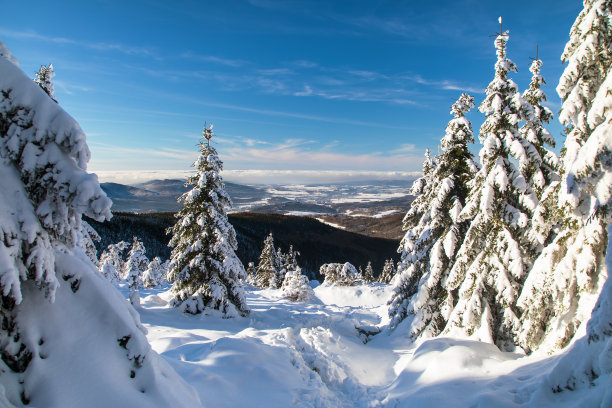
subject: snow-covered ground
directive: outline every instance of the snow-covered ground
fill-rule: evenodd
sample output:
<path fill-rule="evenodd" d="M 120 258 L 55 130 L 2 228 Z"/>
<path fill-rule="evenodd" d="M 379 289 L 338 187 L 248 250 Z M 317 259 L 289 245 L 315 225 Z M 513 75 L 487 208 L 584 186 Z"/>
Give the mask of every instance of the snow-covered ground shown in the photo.
<path fill-rule="evenodd" d="M 553 394 L 545 378 L 560 357 L 527 357 L 501 352 L 492 345 L 463 339 L 439 338 L 414 346 L 401 325 L 393 332 L 384 331 L 368 338 L 355 327 L 369 330 L 387 322 L 386 302 L 390 294 L 390 285 L 371 284 L 353 287 L 337 287 L 322 285 L 315 288 L 315 298 L 305 303 L 296 303 L 281 299 L 279 290 L 248 288 L 247 295 L 252 314 L 244 318 L 224 319 L 214 316 L 197 316 L 185 315 L 167 305 L 170 294 L 166 288 L 141 291 L 142 305 L 138 310 L 152 346 L 199 395 L 203 407 L 435 407 L 548 407 L 605 406 L 604 395 L 610 380 L 609 376 L 599 378 L 592 389 Z M 127 297 L 127 288 L 120 286 L 120 291 Z"/>

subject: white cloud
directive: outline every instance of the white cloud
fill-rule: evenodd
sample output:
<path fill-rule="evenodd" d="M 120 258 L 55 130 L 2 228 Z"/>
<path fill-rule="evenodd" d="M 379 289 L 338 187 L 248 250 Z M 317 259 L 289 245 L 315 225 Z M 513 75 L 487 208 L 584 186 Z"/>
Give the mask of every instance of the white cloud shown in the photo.
<path fill-rule="evenodd" d="M 46 36 L 33 31 L 19 31 L 3 29 L 0 29 L 0 35 L 8 37 L 30 39 L 61 44 L 69 44 L 97 50 L 104 51 L 116 51 L 124 54 L 133 55 L 144 55 L 153 56 L 155 54 L 151 48 L 134 46 L 118 43 L 94 42 L 85 42 L 63 37 Z"/>
<path fill-rule="evenodd" d="M 98 175 L 99 182 L 104 183 L 109 182 L 132 185 L 158 179 L 184 179 L 193 174 L 193 171 L 177 170 L 149 170 L 109 171 L 102 170 L 98 171 L 91 171 Z"/>
<path fill-rule="evenodd" d="M 194 150 L 186 150 L 167 148 L 154 149 L 150 148 L 133 148 L 109 145 L 102 143 L 94 142 L 89 144 L 91 150 L 100 155 L 111 155 L 119 161 L 122 157 L 128 157 L 132 159 L 136 157 L 140 158 L 161 157 L 171 159 L 176 159 L 190 163 L 191 163 L 197 158 L 198 152 Z"/>
<path fill-rule="evenodd" d="M 179 56 L 183 58 L 197 60 L 205 62 L 209 62 L 217 64 L 235 68 L 243 66 L 247 64 L 247 62 L 243 60 L 237 59 L 231 59 L 217 56 L 207 55 L 199 55 L 194 53 L 190 51 L 186 51 Z"/>
<path fill-rule="evenodd" d="M 411 179 L 420 175 L 420 172 L 382 171 L 370 171 L 364 170 L 360 171 L 340 170 L 227 170 L 223 172 L 224 180 L 242 184 L 315 184 L 338 183 L 356 181 L 387 180 L 394 180 Z"/>
<path fill-rule="evenodd" d="M 402 144 L 399 148 L 395 150 L 396 153 L 400 153 L 415 152 L 416 150 L 416 145 L 414 144 Z"/>
<path fill-rule="evenodd" d="M 371 181 L 398 180 L 411 179 L 420 175 L 420 172 L 387 171 L 313 170 L 226 170 L 221 174 L 225 181 L 242 184 L 311 184 L 338 183 L 356 181 Z M 143 170 L 139 171 L 95 171 L 101 183 L 110 182 L 133 185 L 159 179 L 184 179 L 193 174 L 193 171 L 177 170 Z"/>

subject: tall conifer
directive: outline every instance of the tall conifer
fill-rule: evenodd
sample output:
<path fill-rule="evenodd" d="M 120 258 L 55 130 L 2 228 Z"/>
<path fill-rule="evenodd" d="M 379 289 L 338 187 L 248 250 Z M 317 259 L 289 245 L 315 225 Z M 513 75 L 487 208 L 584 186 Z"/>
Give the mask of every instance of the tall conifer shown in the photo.
<path fill-rule="evenodd" d="M 215 149 L 209 143 L 212 133 L 212 125 L 204 130 L 204 138 L 200 143 L 201 154 L 195 162 L 196 174 L 190 177 L 185 185 L 193 188 L 180 197 L 183 207 L 177 214 L 178 219 L 172 230 L 173 235 L 170 244 L 172 248 L 170 278 L 174 282 L 172 289 L 175 296 L 172 303 L 187 313 L 197 314 L 209 309 L 220 310 L 224 316 L 246 315 L 249 311 L 241 281 L 246 278 L 244 267 L 235 253 L 237 246 L 235 230 L 228 221 L 225 209 L 232 205 L 220 175 L 223 165 Z"/>

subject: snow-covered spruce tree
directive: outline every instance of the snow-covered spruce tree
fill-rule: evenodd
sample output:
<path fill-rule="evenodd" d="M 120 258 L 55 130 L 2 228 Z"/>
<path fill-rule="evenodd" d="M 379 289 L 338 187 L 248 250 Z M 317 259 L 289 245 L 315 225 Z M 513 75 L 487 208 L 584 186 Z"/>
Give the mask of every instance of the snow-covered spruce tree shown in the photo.
<path fill-rule="evenodd" d="M 524 100 L 530 104 L 532 109 L 528 110 L 528 114 L 523 125 L 519 130 L 524 144 L 524 149 L 527 154 L 526 159 L 521 162 L 521 170 L 528 184 L 532 186 L 535 193 L 540 199 L 545 188 L 554 182 L 559 180 L 558 170 L 559 160 L 557 156 L 548 146 L 555 147 L 555 139 L 545 126 L 553 119 L 553 112 L 542 104 L 547 100 L 545 93 L 541 88 L 546 82 L 540 73 L 542 64 L 541 59 L 534 59 L 530 67 L 532 76 L 529 87 L 523 94 Z"/>
<path fill-rule="evenodd" d="M 355 285 L 358 281 L 362 279 L 357 269 L 351 263 L 347 262 L 343 264 L 336 263 L 323 264 L 320 268 L 319 272 L 321 276 L 324 276 L 324 284 L 344 286 L 350 286 Z"/>
<path fill-rule="evenodd" d="M 524 143 L 530 143 L 534 149 L 528 147 L 524 150 L 528 153 L 528 160 L 523 160 L 520 169 L 538 199 L 538 204 L 533 214 L 531 227 L 526 238 L 535 245 L 535 251 L 539 254 L 544 246 L 554 238 L 558 216 L 557 194 L 559 179 L 559 160 L 557 156 L 548 146 L 555 147 L 555 142 L 553 136 L 545 127 L 553 117 L 552 111 L 541 104 L 546 101 L 546 96 L 541 87 L 546 82 L 540 73 L 542 61 L 536 58 L 531 65 L 532 78 L 528 89 L 523 94 L 524 98 L 532 107 L 520 131 Z"/>
<path fill-rule="evenodd" d="M 395 275 L 396 271 L 395 264 L 392 259 L 386 259 L 382 271 L 378 278 L 378 282 L 388 284 L 390 283 Z"/>
<path fill-rule="evenodd" d="M 164 261 L 161 266 L 162 280 L 164 280 L 169 283 L 171 283 L 168 279 L 168 275 L 170 270 L 170 266 L 171 262 L 170 259 L 168 259 Z"/>
<path fill-rule="evenodd" d="M 174 298 L 170 304 L 180 307 L 183 312 L 194 314 L 202 313 L 206 310 L 219 310 L 225 317 L 246 316 L 249 312 L 243 287 L 241 281 L 246 278 L 244 267 L 235 253 L 237 246 L 235 230 L 228 221 L 226 211 L 232 204 L 221 177 L 222 163 L 215 149 L 208 144 L 213 131 L 212 126 L 204 129 L 204 137 L 200 143 L 201 154 L 195 162 L 196 174 L 188 179 L 186 186 L 192 186 L 191 190 L 182 195 L 179 200 L 184 206 L 177 214 L 178 219 L 172 230 L 173 235 L 170 244 L 172 248 L 170 278 L 173 283 Z"/>
<path fill-rule="evenodd" d="M 88 257 L 96 267 L 99 267 L 99 262 L 97 254 L 97 250 L 93 241 L 100 242 L 101 238 L 97 232 L 93 228 L 90 224 L 83 220 L 82 221 L 81 226 L 80 237 L 78 246 L 83 249 L 83 250 Z"/>
<path fill-rule="evenodd" d="M 402 230 L 406 232 L 397 251 L 401 254 L 400 262 L 394 283 L 393 292 L 389 303 L 389 315 L 391 319 L 390 327 L 395 328 L 411 312 L 408 310 L 411 297 L 417 292 L 418 283 L 428 268 L 429 252 L 433 243 L 429 238 L 431 232 L 429 226 L 430 218 L 432 179 L 436 164 L 430 156 L 430 152 L 426 149 L 426 158 L 423 165 L 423 176 L 415 181 L 410 190 L 410 194 L 416 197 L 403 220 Z"/>
<path fill-rule="evenodd" d="M 286 260 L 287 254 L 283 253 L 280 247 L 277 250 L 277 258 L 279 263 L 277 271 L 277 275 L 275 279 L 276 284 L 276 288 L 281 288 L 285 276 L 289 269 Z"/>
<path fill-rule="evenodd" d="M 373 281 L 374 281 L 373 271 L 371 263 L 369 260 L 365 270 L 364 279 L 363 277 L 364 282 L 369 283 L 370 283 Z"/>
<path fill-rule="evenodd" d="M 137 316 L 112 286 L 101 277 L 89 259 L 77 247 L 83 214 L 98 221 L 109 220 L 111 203 L 100 187 L 96 176 L 85 171 L 90 156 L 85 135 L 78 124 L 57 104 L 41 93 L 37 85 L 11 61 L 0 57 L 0 214 L 0 228 L 3 232 L 0 242 L 0 320 L 0 378 L 3 405 L 60 407 L 72 405 L 76 394 L 82 406 L 199 406 L 198 397 L 151 350 Z M 105 394 L 101 401 L 100 385 L 118 392 Z M 58 376 L 57 361 L 65 367 Z M 88 381 L 82 381 L 86 371 Z"/>
<path fill-rule="evenodd" d="M 581 324 L 589 318 L 597 295 L 601 290 L 607 275 L 604 259 L 604 254 L 608 237 L 607 230 L 611 217 L 610 195 L 612 190 L 612 27 L 611 19 L 612 5 L 609 1 L 587 0 L 571 30 L 569 39 L 561 59 L 568 64 L 556 89 L 563 101 L 559 119 L 567 126 L 567 135 L 561 158 L 561 181 L 549 194 L 560 202 L 551 215 L 552 221 L 556 215 L 560 231 L 537 259 L 521 294 L 520 304 L 524 311 L 525 322 L 521 332 L 520 342 L 526 349 L 548 352 L 567 346 Z M 594 336 L 591 332 L 589 338 L 606 337 L 603 332 Z"/>
<path fill-rule="evenodd" d="M 165 274 L 163 270 L 163 266 L 160 257 L 154 257 L 154 259 L 150 262 L 145 270 L 142 275 L 142 283 L 145 288 L 153 288 L 161 285 L 163 282 Z"/>
<path fill-rule="evenodd" d="M 125 241 L 121 241 L 118 243 L 109 245 L 102 253 L 99 260 L 99 269 L 103 276 L 111 282 L 117 282 L 121 280 L 121 272 L 123 268 L 122 252 L 129 246 Z"/>
<path fill-rule="evenodd" d="M 281 289 L 284 298 L 297 302 L 302 302 L 307 301 L 315 294 L 309 284 L 309 279 L 301 273 L 301 268 L 297 267 L 294 269 L 289 270 L 285 276 Z"/>
<path fill-rule="evenodd" d="M 49 64 L 49 66 L 41 65 L 41 66 L 38 72 L 36 72 L 34 82 L 38 84 L 43 91 L 55 102 L 57 103 L 54 92 L 54 86 L 52 80 L 55 75 L 52 64 Z"/>
<path fill-rule="evenodd" d="M 149 261 L 145 254 L 146 250 L 142 242 L 134 235 L 133 242 L 124 265 L 123 274 L 129 288 L 129 296 L 130 302 L 134 305 L 140 305 L 140 299 L 138 290 L 143 286 L 142 276 L 149 262 Z"/>
<path fill-rule="evenodd" d="M 256 281 L 256 271 L 255 267 L 254 262 L 249 262 L 246 271 L 246 283 L 253 285 L 255 285 Z"/>
<path fill-rule="evenodd" d="M 447 279 L 446 290 L 451 291 L 458 290 L 457 303 L 449 317 L 446 332 L 472 336 L 478 340 L 493 343 L 503 350 L 515 350 L 521 324 L 516 303 L 525 277 L 531 266 L 535 251 L 528 243 L 526 236 L 533 211 L 537 204 L 537 198 L 516 165 L 529 159 L 525 143 L 519 132 L 519 121 L 527 117 L 531 107 L 520 95 L 514 82 L 507 75 L 516 70 L 516 65 L 506 56 L 507 33 L 502 33 L 496 39 L 497 59 L 494 78 L 487 88 L 485 99 L 479 107 L 480 111 L 486 114 L 486 119 L 480 130 L 479 138 L 483 145 L 480 151 L 481 167 L 470 184 L 470 191 L 465 206 L 456 221 L 472 220 Z"/>
<path fill-rule="evenodd" d="M 297 262 L 297 258 L 300 254 L 300 252 L 293 249 L 293 245 L 290 245 L 290 247 L 287 253 L 282 257 L 281 261 L 284 269 L 288 271 L 293 270 L 295 270 L 298 266 Z"/>
<path fill-rule="evenodd" d="M 264 241 L 264 247 L 260 255 L 260 260 L 256 270 L 256 286 L 263 288 L 278 288 L 283 282 L 278 280 L 278 279 L 281 268 L 281 262 L 278 257 L 278 253 L 274 246 L 274 241 L 271 231 Z"/>
<path fill-rule="evenodd" d="M 407 310 L 408 314 L 413 316 L 411 323 L 411 336 L 428 338 L 438 335 L 446 325 L 449 315 L 456 303 L 456 292 L 448 290 L 445 284 L 454 260 L 467 231 L 470 222 L 458 218 L 466 203 L 470 183 L 478 169 L 469 150 L 468 144 L 474 142 L 471 124 L 465 115 L 474 105 L 473 97 L 463 93 L 456 103 L 452 105 L 451 112 L 454 117 L 447 126 L 445 135 L 441 141 L 442 154 L 436 160 L 437 165 L 432 175 L 431 186 L 427 200 L 430 204 L 428 225 L 425 230 L 429 233 L 427 239 L 433 244 L 426 267 L 419 282 L 417 291 L 410 300 Z"/>

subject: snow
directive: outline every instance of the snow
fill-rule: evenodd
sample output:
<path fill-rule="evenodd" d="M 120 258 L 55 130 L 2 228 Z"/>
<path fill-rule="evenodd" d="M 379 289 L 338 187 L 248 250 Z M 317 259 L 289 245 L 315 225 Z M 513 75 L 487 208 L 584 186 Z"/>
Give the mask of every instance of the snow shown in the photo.
<path fill-rule="evenodd" d="M 345 229 L 345 227 L 339 224 L 334 223 L 324 220 L 326 219 L 321 218 L 317 218 L 315 219 L 322 223 L 333 227 L 339 229 Z"/>
<path fill-rule="evenodd" d="M 386 322 L 386 302 L 391 292 L 391 285 L 366 284 L 347 287 L 320 285 L 314 289 L 315 296 L 308 302 L 293 302 L 283 299 L 281 290 L 247 287 L 246 295 L 251 312 L 250 316 L 227 319 L 219 317 L 186 315 L 167 305 L 171 295 L 167 287 L 142 290 L 142 303 L 138 311 L 158 364 L 179 388 L 167 391 L 180 402 L 191 399 L 192 407 L 384 407 L 427 407 L 438 406 L 461 407 L 603 407 L 608 376 L 591 388 L 561 393 L 552 393 L 550 375 L 565 355 L 526 357 L 517 354 L 500 352 L 494 345 L 470 340 L 442 337 L 414 344 L 408 335 L 408 325 L 405 321 L 393 331 L 384 330 L 379 334 L 365 337 L 356 328 L 367 328 L 374 332 Z M 48 387 L 59 386 L 59 382 L 74 381 L 77 392 L 71 395 L 73 404 L 87 402 L 89 407 L 126 406 L 151 406 L 138 401 L 120 400 L 124 387 L 108 393 L 102 385 L 109 381 L 90 373 L 67 373 L 67 377 L 48 378 Z M 125 284 L 118 284 L 118 288 L 126 305 L 129 289 Z M 95 337 L 105 333 L 94 332 L 86 334 L 86 339 L 96 345 Z M 66 351 L 77 341 L 66 341 Z M 202 404 L 195 403 L 194 390 Z M 103 353 L 96 364 L 104 364 Z M 65 360 L 56 363 L 67 369 Z M 43 406 L 60 406 L 47 403 Z"/>

